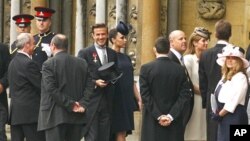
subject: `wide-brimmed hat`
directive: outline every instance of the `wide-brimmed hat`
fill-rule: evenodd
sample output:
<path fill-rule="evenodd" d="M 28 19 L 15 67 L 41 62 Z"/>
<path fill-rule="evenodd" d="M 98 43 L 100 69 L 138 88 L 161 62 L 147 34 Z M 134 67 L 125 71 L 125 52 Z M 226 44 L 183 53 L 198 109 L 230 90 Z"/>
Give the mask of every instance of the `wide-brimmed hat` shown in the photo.
<path fill-rule="evenodd" d="M 237 46 L 231 45 L 233 44 L 229 44 L 222 49 L 222 53 L 219 53 L 217 54 L 218 58 L 216 61 L 220 66 L 223 66 L 225 63 L 227 55 L 228 56 L 232 56 L 240 58 L 243 62 L 244 66 L 244 68 L 247 68 L 249 65 L 248 59 L 247 61 L 244 57 L 244 52 L 245 52 L 243 48 Z"/>
<path fill-rule="evenodd" d="M 208 39 L 210 39 L 210 35 L 213 33 L 209 32 L 209 30 L 203 27 L 195 27 L 194 31 L 192 32 L 195 34 L 197 34 L 202 37 Z"/>

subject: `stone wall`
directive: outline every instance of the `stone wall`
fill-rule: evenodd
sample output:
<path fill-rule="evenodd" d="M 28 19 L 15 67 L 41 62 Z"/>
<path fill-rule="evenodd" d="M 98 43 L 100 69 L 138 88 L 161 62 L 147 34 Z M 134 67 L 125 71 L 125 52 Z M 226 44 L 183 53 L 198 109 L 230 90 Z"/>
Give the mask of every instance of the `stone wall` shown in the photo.
<path fill-rule="evenodd" d="M 232 37 L 230 38 L 230 42 L 236 45 L 240 46 L 246 49 L 248 45 L 250 40 L 250 25 L 249 21 L 250 15 L 250 0 L 220 0 L 225 2 L 225 14 L 222 18 L 228 20 L 232 25 Z M 206 19 L 202 18 L 198 11 L 199 5 L 200 0 L 182 0 L 181 6 L 180 10 L 181 10 L 181 25 L 180 29 L 184 30 L 188 38 L 190 34 L 191 34 L 195 26 L 203 26 L 207 28 L 211 31 L 212 31 L 211 40 L 209 44 L 209 47 L 213 46 L 216 42 L 214 25 L 218 19 Z M 211 2 L 211 0 L 210 1 L 207 2 Z"/>

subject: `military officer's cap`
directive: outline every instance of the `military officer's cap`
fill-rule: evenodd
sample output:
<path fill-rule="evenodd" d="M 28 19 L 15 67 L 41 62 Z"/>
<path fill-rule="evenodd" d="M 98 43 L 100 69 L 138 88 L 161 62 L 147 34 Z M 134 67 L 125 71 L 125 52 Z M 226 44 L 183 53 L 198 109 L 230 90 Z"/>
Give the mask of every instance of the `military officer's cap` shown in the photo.
<path fill-rule="evenodd" d="M 37 12 L 36 13 L 35 15 L 36 19 L 40 20 L 44 20 L 51 17 L 53 14 L 54 12 L 55 14 L 55 10 L 51 9 L 52 8 L 40 7 L 36 7 L 33 9 Z"/>
<path fill-rule="evenodd" d="M 31 20 L 34 19 L 34 16 L 27 14 L 18 14 L 20 15 L 16 15 L 11 18 L 15 21 L 16 21 L 15 24 L 19 27 L 23 28 L 29 26 L 30 26 Z"/>

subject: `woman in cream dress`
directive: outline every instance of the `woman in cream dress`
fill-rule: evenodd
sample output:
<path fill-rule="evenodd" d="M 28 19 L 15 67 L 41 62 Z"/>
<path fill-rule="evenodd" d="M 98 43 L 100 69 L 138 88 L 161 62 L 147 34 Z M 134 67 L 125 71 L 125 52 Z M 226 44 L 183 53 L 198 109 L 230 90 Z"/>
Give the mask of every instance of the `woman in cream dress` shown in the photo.
<path fill-rule="evenodd" d="M 184 63 L 186 67 L 194 86 L 194 92 L 195 92 L 193 113 L 186 128 L 185 135 L 185 140 L 192 140 L 199 141 L 206 140 L 206 113 L 205 109 L 202 109 L 202 104 L 200 91 L 199 89 L 198 64 L 201 53 L 207 49 L 208 44 L 210 36 L 211 33 L 206 29 L 202 27 L 196 27 L 193 32 L 190 36 L 187 49 L 186 54 L 184 57 Z"/>

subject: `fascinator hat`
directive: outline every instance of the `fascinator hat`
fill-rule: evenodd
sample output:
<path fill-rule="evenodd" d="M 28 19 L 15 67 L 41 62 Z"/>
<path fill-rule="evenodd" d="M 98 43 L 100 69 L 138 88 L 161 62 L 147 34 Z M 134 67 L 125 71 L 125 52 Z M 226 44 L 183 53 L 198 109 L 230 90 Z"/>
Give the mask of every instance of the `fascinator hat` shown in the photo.
<path fill-rule="evenodd" d="M 227 55 L 228 56 L 232 56 L 240 58 L 243 62 L 244 66 L 244 68 L 247 68 L 249 65 L 248 59 L 247 61 L 244 57 L 244 49 L 240 48 L 242 47 L 235 46 L 231 44 L 229 44 L 222 49 L 222 53 L 219 53 L 217 54 L 218 58 L 216 61 L 220 66 L 223 66 L 225 63 Z"/>
<path fill-rule="evenodd" d="M 202 37 L 208 39 L 210 39 L 210 35 L 213 33 L 209 32 L 209 30 L 203 27 L 195 27 L 194 31 L 192 32 L 195 34 L 197 34 Z"/>

